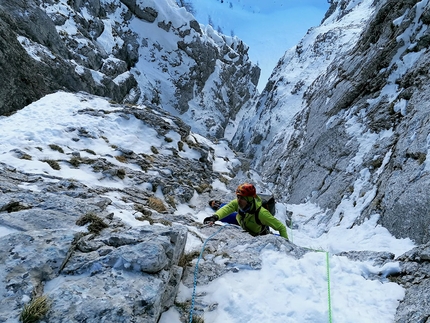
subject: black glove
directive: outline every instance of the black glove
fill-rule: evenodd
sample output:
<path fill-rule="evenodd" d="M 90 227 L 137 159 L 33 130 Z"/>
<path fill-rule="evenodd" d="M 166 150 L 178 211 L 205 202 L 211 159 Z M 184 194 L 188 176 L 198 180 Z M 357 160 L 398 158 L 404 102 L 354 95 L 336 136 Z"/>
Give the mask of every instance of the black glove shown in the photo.
<path fill-rule="evenodd" d="M 208 224 L 213 223 L 217 221 L 219 219 L 217 215 L 213 215 L 209 217 L 206 217 L 203 222 L 204 224 Z"/>

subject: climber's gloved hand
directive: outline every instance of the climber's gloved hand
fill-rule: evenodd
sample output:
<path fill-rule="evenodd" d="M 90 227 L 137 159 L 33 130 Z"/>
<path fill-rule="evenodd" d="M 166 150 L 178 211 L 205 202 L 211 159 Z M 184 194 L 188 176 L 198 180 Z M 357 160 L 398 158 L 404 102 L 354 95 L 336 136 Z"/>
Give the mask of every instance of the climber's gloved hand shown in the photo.
<path fill-rule="evenodd" d="M 212 224 L 220 219 L 218 217 L 216 214 L 213 215 L 209 217 L 206 217 L 203 221 L 204 224 Z"/>

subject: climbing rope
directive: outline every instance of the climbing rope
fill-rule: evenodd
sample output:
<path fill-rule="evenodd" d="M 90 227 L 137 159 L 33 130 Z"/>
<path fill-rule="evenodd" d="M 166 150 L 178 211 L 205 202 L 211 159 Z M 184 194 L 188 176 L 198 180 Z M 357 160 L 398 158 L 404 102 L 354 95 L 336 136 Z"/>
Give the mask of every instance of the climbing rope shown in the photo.
<path fill-rule="evenodd" d="M 194 307 L 195 299 L 195 295 L 197 282 L 198 268 L 199 262 L 202 257 L 206 243 L 225 228 L 232 225 L 227 224 L 223 226 L 219 229 L 219 230 L 207 238 L 204 243 L 197 261 L 194 272 L 194 281 L 193 286 L 192 301 L 191 306 L 189 319 L 189 323 L 192 323 Z"/>
<path fill-rule="evenodd" d="M 328 289 L 328 309 L 329 323 L 332 323 L 332 313 L 331 302 L 331 298 L 330 279 L 330 269 L 329 258 L 329 254 L 330 253 L 326 252 L 326 258 L 327 276 L 327 282 L 328 286 L 327 291 Z"/>
<path fill-rule="evenodd" d="M 198 266 L 203 254 L 207 242 L 220 232 L 227 227 L 237 227 L 233 225 L 226 224 L 213 234 L 206 239 L 203 245 L 196 264 L 194 272 L 194 278 L 193 287 L 192 300 L 189 319 L 189 323 L 192 323 L 194 309 L 197 280 L 198 270 Z M 310 248 L 304 248 L 312 251 L 317 252 L 321 252 L 326 254 L 326 262 L 327 280 L 328 302 L 328 311 L 329 323 L 332 323 L 332 312 L 331 303 L 330 272 L 329 253 L 323 250 L 319 250 Z M 293 244 L 293 222 L 291 217 L 291 238 L 290 240 Z"/>
<path fill-rule="evenodd" d="M 319 250 L 305 247 L 305 249 L 315 252 L 325 253 L 326 255 L 326 268 L 327 282 L 328 302 L 328 315 L 329 323 L 332 323 L 332 317 L 331 298 L 331 291 L 330 284 L 331 286 L 330 277 L 330 269 L 329 256 L 329 252 L 323 250 Z"/>
<path fill-rule="evenodd" d="M 329 252 L 327 252 L 323 250 L 314 249 L 305 247 L 305 249 L 307 249 L 311 251 L 325 253 L 326 255 L 326 269 L 327 281 L 328 301 L 328 315 L 329 323 L 332 323 L 332 317 L 331 298 L 331 289 L 330 284 L 331 286 L 330 277 L 330 269 L 329 256 Z M 291 225 L 291 241 L 293 244 L 293 221 L 291 216 L 290 226 Z"/>

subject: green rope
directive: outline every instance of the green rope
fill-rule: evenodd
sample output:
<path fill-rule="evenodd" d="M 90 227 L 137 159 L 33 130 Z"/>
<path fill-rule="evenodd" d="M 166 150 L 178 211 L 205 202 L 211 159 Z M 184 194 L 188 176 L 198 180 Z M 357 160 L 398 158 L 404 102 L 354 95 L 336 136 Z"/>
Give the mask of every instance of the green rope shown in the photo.
<path fill-rule="evenodd" d="M 329 257 L 329 253 L 323 250 L 314 249 L 310 248 L 304 247 L 306 249 L 315 252 L 322 252 L 326 254 L 326 261 L 327 281 L 328 301 L 328 309 L 329 323 L 332 323 L 332 316 L 331 297 L 331 289 L 330 284 L 331 286 L 330 275 L 330 268 Z M 291 216 L 291 222 L 290 220 L 291 226 L 291 240 L 290 240 L 293 244 L 293 219 Z"/>
<path fill-rule="evenodd" d="M 329 322 L 332 323 L 332 317 L 331 300 L 330 281 L 330 271 L 329 258 L 329 254 L 330 253 L 326 252 L 326 258 L 327 276 L 328 294 L 328 308 Z"/>
<path fill-rule="evenodd" d="M 221 228 L 216 232 L 206 239 L 201 250 L 200 254 L 195 267 L 194 276 L 194 280 L 192 298 L 192 303 L 189 318 L 189 323 L 192 322 L 194 307 L 195 298 L 195 294 L 197 282 L 198 265 L 203 253 L 204 249 L 207 242 L 221 231 L 221 230 L 230 225 L 226 225 Z M 330 268 L 329 259 L 329 253 L 323 250 L 319 250 L 305 247 L 305 249 L 316 252 L 322 252 L 326 254 L 326 261 L 327 279 L 328 301 L 328 309 L 329 323 L 332 323 L 332 319 L 331 296 Z M 293 242 L 293 221 L 291 217 L 291 242 Z"/>

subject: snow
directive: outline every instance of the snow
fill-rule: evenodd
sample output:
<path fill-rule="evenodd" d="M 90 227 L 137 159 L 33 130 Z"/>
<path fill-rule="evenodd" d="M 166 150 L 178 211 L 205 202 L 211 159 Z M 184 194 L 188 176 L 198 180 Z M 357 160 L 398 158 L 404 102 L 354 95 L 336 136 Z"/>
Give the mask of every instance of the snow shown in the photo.
<path fill-rule="evenodd" d="M 196 285 L 197 294 L 205 293 L 205 302 L 219 304 L 215 309 L 206 312 L 204 318 L 206 323 L 267 322 L 328 322 L 330 314 L 335 322 L 367 323 L 372 322 L 392 322 L 399 301 L 404 297 L 404 289 L 393 282 L 368 279 L 372 274 L 379 274 L 382 278 L 399 270 L 397 262 L 393 262 L 381 267 L 375 267 L 371 263 L 354 261 L 334 254 L 344 251 L 363 250 L 391 252 L 398 256 L 415 246 L 409 239 L 396 239 L 387 230 L 376 223 L 379 216 L 375 215 L 361 225 L 349 228 L 349 222 L 344 220 L 339 225 L 328 228 L 317 224 L 324 215 L 324 211 L 310 203 L 295 205 L 277 203 L 277 215 L 283 222 L 286 209 L 293 213 L 292 224 L 293 230 L 287 229 L 292 243 L 314 250 L 298 260 L 287 253 L 273 250 L 269 247 L 262 254 L 262 270 L 251 270 L 242 268 L 236 273 L 230 272 L 205 286 Z M 161 149 L 163 145 L 176 144 L 162 142 L 153 131 L 134 118 L 123 118 L 107 112 L 102 119 L 85 114 L 79 114 L 78 110 L 87 109 L 111 111 L 119 108 L 102 98 L 94 98 L 81 93 L 75 94 L 59 92 L 44 97 L 10 116 L 0 118 L 1 140 L 0 145 L 0 161 L 25 172 L 38 174 L 45 173 L 65 178 L 73 178 L 91 186 L 109 186 L 123 188 L 127 181 L 114 182 L 102 180 L 88 168 L 73 169 L 65 162 L 61 164 L 61 170 L 54 170 L 38 158 L 59 159 L 60 152 L 50 149 L 49 144 L 57 144 L 63 147 L 68 147 L 66 153 L 77 150 L 89 149 L 112 162 L 116 162 L 111 144 L 129 148 L 136 152 L 151 153 L 148 147 L 154 145 Z M 215 151 L 215 166 L 217 171 L 228 171 L 237 160 L 225 141 L 214 143 L 194 133 L 193 139 L 212 147 Z M 129 225 L 138 226 L 143 222 L 135 220 L 131 206 L 128 212 L 119 193 L 107 193 L 106 197 L 111 199 L 110 211 Z M 178 205 L 176 214 L 192 213 L 198 222 L 212 214 L 211 210 L 196 192 L 190 204 L 206 206 L 194 211 L 189 205 Z M 73 132 L 67 132 L 74 127 L 86 129 L 95 138 L 73 141 Z M 160 323 L 180 323 L 179 314 L 172 308 L 161 316 Z M 185 252 L 200 251 L 203 245 L 202 241 L 189 235 Z M 182 285 L 176 301 L 190 300 L 193 290 Z M 357 207 L 345 202 L 341 207 L 345 215 L 357 216 Z M 33 155 L 32 161 L 17 158 L 16 148 Z M 217 181 L 211 184 L 216 189 L 229 192 L 224 183 Z M 196 158 L 194 149 L 188 148 L 182 158 Z M 0 226 L 0 236 L 5 236 L 15 230 Z M 151 190 L 150 184 L 143 183 L 140 188 Z M 170 132 L 169 137 L 175 141 L 180 137 Z M 157 191 L 158 196 L 163 198 L 161 191 Z M 37 187 L 27 188 L 37 191 Z M 105 140 L 98 138 L 104 136 Z"/>
<path fill-rule="evenodd" d="M 293 212 L 291 229 L 287 229 L 291 243 L 314 250 L 298 260 L 287 253 L 267 249 L 262 253 L 262 270 L 240 269 L 237 273 L 230 272 L 204 286 L 197 285 L 197 293 L 205 295 L 205 302 L 219 305 L 211 311 L 205 312 L 204 321 L 208 323 L 271 322 L 311 323 L 326 322 L 392 322 L 399 302 L 404 296 L 404 288 L 392 282 L 369 279 L 372 275 L 379 274 L 382 278 L 399 270 L 397 262 L 393 262 L 381 267 L 374 266 L 368 262 L 353 261 L 337 254 L 343 251 L 388 251 L 398 256 L 414 247 L 414 243 L 409 239 L 397 239 L 377 223 L 378 215 L 374 214 L 361 225 L 350 226 L 371 197 L 367 194 L 344 199 L 333 217 L 332 227 L 319 224 L 326 212 L 311 203 L 296 205 L 277 203 L 277 216 L 284 222 L 286 210 Z M 151 154 L 150 146 L 155 146 L 162 154 L 169 145 L 177 145 L 178 134 L 170 133 L 171 143 L 167 143 L 156 136 L 156 132 L 133 117 L 125 118 L 106 113 L 103 119 L 77 112 L 83 109 L 113 111 L 119 108 L 102 98 L 89 97 L 81 93 L 75 94 L 59 92 L 46 96 L 8 117 L 0 117 L 0 161 L 21 171 L 36 174 L 44 173 L 58 177 L 78 180 L 88 186 L 106 186 L 124 188 L 128 181 L 109 181 L 101 178 L 87 167 L 73 168 L 66 162 L 61 162 L 61 170 L 53 170 L 43 159 L 62 159 L 63 154 L 50 148 L 53 143 L 66 148 L 65 154 L 78 150 L 84 157 L 88 149 L 117 165 L 115 145 L 139 153 Z M 265 81 L 284 52 L 298 42 L 310 26 L 319 24 L 328 6 L 326 0 L 312 1 L 265 1 L 248 1 L 246 5 L 238 0 L 220 2 L 213 0 L 193 0 L 201 24 L 211 15 L 215 25 L 228 34 L 230 30 L 249 45 L 251 59 L 258 62 L 263 71 L 259 86 L 264 87 Z M 225 141 L 214 143 L 194 133 L 193 138 L 210 146 L 215 150 L 214 171 L 228 173 L 239 162 Z M 119 193 L 108 193 L 104 196 L 111 199 L 110 211 L 129 225 L 138 226 L 143 224 L 135 219 L 132 211 L 127 211 Z M 178 205 L 175 214 L 191 213 L 199 221 L 212 214 L 211 210 L 196 192 L 190 204 L 207 206 L 198 210 L 193 209 L 188 205 Z M 169 17 L 175 27 L 182 25 L 184 9 L 172 9 L 173 1 L 160 2 L 152 0 L 163 16 Z M 101 46 L 109 53 L 116 44 L 108 20 L 105 20 L 105 31 L 98 39 Z M 180 323 L 179 314 L 172 308 L 162 315 L 159 323 Z M 412 53 L 404 57 L 404 65 L 398 67 L 397 73 L 402 73 L 417 60 L 420 53 Z M 134 19 L 132 23 L 149 35 L 153 32 L 164 33 L 161 29 Z M 203 246 L 202 241 L 189 235 L 185 251 L 200 251 Z M 364 133 L 360 152 L 370 151 L 375 140 L 372 134 Z M 191 300 L 192 289 L 181 285 L 177 301 Z M 370 178 L 364 169 L 353 190 L 358 193 Z M 182 158 L 198 159 L 199 153 L 186 145 L 181 153 Z M 90 137 L 77 141 L 73 140 L 76 129 L 87 131 Z M 211 184 L 214 188 L 229 193 L 226 185 L 218 180 Z M 0 237 L 17 231 L 0 225 Z M 62 29 L 76 34 L 76 26 L 68 22 Z M 19 159 L 17 149 L 32 156 L 31 160 Z M 140 188 L 152 190 L 150 183 L 142 183 Z M 146 72 L 164 77 L 158 69 Z M 395 108 L 403 112 L 404 102 L 399 102 Z M 19 38 L 23 45 L 31 47 L 27 39 Z M 360 131 L 360 127 L 351 125 L 351 131 Z M 399 89 L 387 88 L 383 90 L 392 93 Z M 361 162 L 358 155 L 351 167 Z M 360 1 L 351 1 L 350 6 L 359 5 Z M 37 191 L 37 186 L 31 185 L 27 189 Z M 163 89 L 163 93 L 171 93 L 174 89 Z M 156 192 L 157 196 L 163 198 L 161 190 Z M 136 69 L 147 67 L 138 63 Z M 167 39 L 165 46 L 174 43 Z M 139 79 L 143 85 L 147 80 Z M 60 5 L 58 11 L 64 10 Z"/>
<path fill-rule="evenodd" d="M 327 0 L 310 0 L 306 1 L 282 0 L 263 1 L 249 0 L 192 0 L 196 19 L 201 23 L 207 25 L 210 21 L 214 28 L 221 31 L 225 34 L 237 36 L 249 46 L 249 56 L 252 62 L 258 64 L 261 69 L 261 74 L 258 89 L 262 92 L 272 72 L 279 60 L 288 49 L 296 45 L 309 29 L 320 24 L 329 6 Z"/>
<path fill-rule="evenodd" d="M 248 142 L 253 142 L 252 133 L 259 133 L 265 135 L 260 143 L 261 147 L 277 148 L 273 143 L 282 142 L 286 144 L 293 133 L 296 114 L 308 107 L 307 101 L 303 99 L 305 93 L 319 76 L 325 73 L 329 65 L 336 61 L 336 57 L 340 55 L 353 47 L 356 41 L 360 36 L 367 21 L 375 9 L 372 0 L 347 2 L 356 7 L 346 15 L 337 8 L 320 26 L 310 29 L 297 45 L 287 50 L 270 78 L 274 89 L 269 93 L 264 93 L 258 99 L 260 104 L 256 104 L 251 107 L 251 111 L 242 115 L 241 128 L 237 127 L 237 132 L 233 138 L 234 144 L 238 145 L 237 140 Z M 266 149 L 255 149 L 253 165 L 257 165 L 263 162 L 264 157 L 267 153 Z M 344 112 L 340 111 L 338 116 L 329 121 L 336 121 Z M 334 73 L 330 82 L 336 82 Z M 254 151 L 253 144 L 248 145 Z M 330 99 L 326 98 L 328 104 Z"/>

